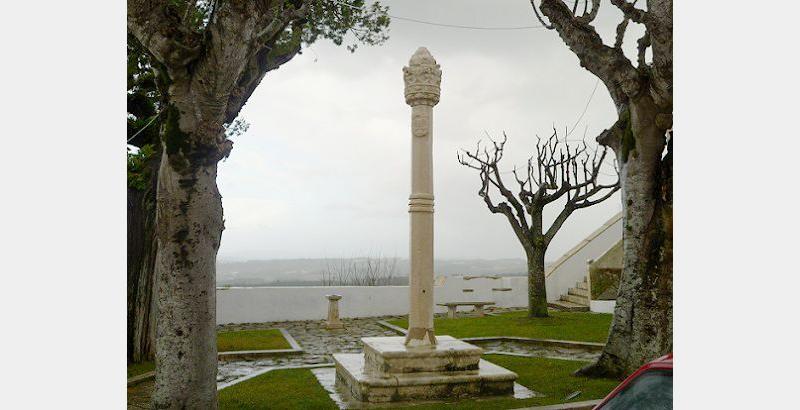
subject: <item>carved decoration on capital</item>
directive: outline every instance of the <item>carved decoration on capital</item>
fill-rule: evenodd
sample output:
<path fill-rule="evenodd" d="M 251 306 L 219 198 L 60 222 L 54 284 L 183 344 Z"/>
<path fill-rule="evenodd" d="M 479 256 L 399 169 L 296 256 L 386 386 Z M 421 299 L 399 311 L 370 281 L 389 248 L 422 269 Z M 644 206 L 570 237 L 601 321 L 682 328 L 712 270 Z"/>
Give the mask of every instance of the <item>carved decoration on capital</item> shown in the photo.
<path fill-rule="evenodd" d="M 439 102 L 440 95 L 441 71 L 440 66 L 425 47 L 420 47 L 411 58 L 408 66 L 403 68 L 405 87 L 405 98 L 407 103 L 411 106 L 423 105 L 434 106 Z"/>

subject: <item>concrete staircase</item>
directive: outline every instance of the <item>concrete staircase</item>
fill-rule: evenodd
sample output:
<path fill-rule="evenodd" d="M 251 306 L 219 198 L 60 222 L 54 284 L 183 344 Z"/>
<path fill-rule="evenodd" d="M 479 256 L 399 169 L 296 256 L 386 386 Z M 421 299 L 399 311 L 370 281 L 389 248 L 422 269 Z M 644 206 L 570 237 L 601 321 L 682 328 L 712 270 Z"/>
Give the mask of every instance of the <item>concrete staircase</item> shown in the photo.
<path fill-rule="evenodd" d="M 548 303 L 548 306 L 554 309 L 563 311 L 580 312 L 589 311 L 589 295 L 588 282 L 584 276 L 583 282 L 576 282 L 576 287 L 568 289 L 568 293 L 564 295 L 561 295 L 560 300 Z"/>

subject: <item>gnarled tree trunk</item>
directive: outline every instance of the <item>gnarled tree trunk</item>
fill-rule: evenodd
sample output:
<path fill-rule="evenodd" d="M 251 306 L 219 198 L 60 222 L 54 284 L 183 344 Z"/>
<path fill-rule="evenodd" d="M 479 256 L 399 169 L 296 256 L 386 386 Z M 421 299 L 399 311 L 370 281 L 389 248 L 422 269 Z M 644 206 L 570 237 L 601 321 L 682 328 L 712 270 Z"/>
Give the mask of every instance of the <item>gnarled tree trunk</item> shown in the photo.
<path fill-rule="evenodd" d="M 581 370 L 579 374 L 622 378 L 636 370 L 640 365 L 672 350 L 672 163 L 671 144 L 667 145 L 665 128 L 658 125 L 657 114 L 651 102 L 645 96 L 630 105 L 630 127 L 635 139 L 635 150 L 627 150 L 624 145 L 617 150 L 620 155 L 623 209 L 623 242 L 624 258 L 619 290 L 612 327 L 607 344 L 598 362 Z M 668 154 L 662 155 L 666 147 Z"/>
<path fill-rule="evenodd" d="M 137 363 L 154 359 L 154 342 L 155 311 L 153 298 L 155 264 L 157 249 L 155 233 L 156 205 L 156 192 L 158 169 L 161 155 L 155 155 L 147 161 L 145 173 L 149 176 L 149 182 L 143 190 L 128 187 L 127 210 L 127 312 L 127 362 Z"/>
<path fill-rule="evenodd" d="M 384 8 L 374 4 L 369 11 L 347 4 L 335 6 L 327 2 L 289 1 L 252 2 L 128 0 L 127 31 L 144 47 L 155 71 L 159 91 L 164 100 L 160 102 L 162 155 L 158 183 L 157 206 L 157 234 L 159 250 L 156 265 L 157 291 L 156 382 L 153 404 L 155 408 L 216 409 L 215 263 L 223 228 L 222 203 L 215 181 L 218 161 L 230 154 L 233 145 L 224 134 L 224 124 L 231 124 L 267 72 L 276 69 L 299 53 L 303 42 L 312 42 L 317 38 L 329 38 L 340 44 L 342 36 L 357 25 L 363 30 L 357 41 L 375 45 L 385 40 L 381 28 L 389 25 Z"/>
<path fill-rule="evenodd" d="M 168 104 L 165 124 L 162 131 L 163 152 L 158 181 L 158 220 L 157 303 L 158 313 L 156 347 L 156 383 L 153 402 L 155 408 L 192 408 L 217 409 L 216 384 L 217 363 L 215 305 L 215 278 L 216 258 L 223 228 L 223 213 L 221 199 L 216 183 L 217 162 L 220 158 L 217 143 L 220 138 L 224 139 L 222 104 L 192 94 L 188 84 L 170 85 L 171 100 Z"/>
<path fill-rule="evenodd" d="M 534 12 L 546 28 L 556 30 L 564 42 L 579 59 L 581 65 L 594 74 L 606 85 L 617 110 L 618 118 L 614 125 L 600 134 L 596 141 L 615 150 L 619 162 L 623 205 L 623 266 L 613 322 L 607 344 L 597 362 L 580 370 L 578 374 L 622 378 L 646 362 L 672 350 L 672 133 L 667 136 L 672 127 L 672 0 L 647 0 L 645 10 L 625 0 L 609 0 L 623 15 L 613 47 L 607 46 L 591 24 L 599 11 L 600 1 L 594 0 L 581 11 L 575 6 L 570 7 L 561 0 L 540 0 L 540 10 L 550 21 L 546 23 L 532 0 Z M 646 32 L 638 41 L 638 55 L 636 67 L 621 51 L 628 22 L 645 25 Z M 647 48 L 652 48 L 652 61 L 648 62 Z"/>

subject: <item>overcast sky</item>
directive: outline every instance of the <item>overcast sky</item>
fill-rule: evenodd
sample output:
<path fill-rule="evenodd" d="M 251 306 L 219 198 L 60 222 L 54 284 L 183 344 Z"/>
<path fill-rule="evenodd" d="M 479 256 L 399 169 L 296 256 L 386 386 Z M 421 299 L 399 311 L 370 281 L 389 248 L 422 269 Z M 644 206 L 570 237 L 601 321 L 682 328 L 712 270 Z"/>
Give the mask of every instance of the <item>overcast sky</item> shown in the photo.
<path fill-rule="evenodd" d="M 555 32 L 541 29 L 505 31 L 467 30 L 432 26 L 392 19 L 389 41 L 379 47 L 361 47 L 353 54 L 328 42 L 318 42 L 276 71 L 269 72 L 240 114 L 252 125 L 247 133 L 235 139 L 233 154 L 220 165 L 219 184 L 223 199 L 226 225 L 219 254 L 220 260 L 372 256 L 379 254 L 407 258 L 409 230 L 407 200 L 410 190 L 410 108 L 404 103 L 402 69 L 418 46 L 426 46 L 442 68 L 441 102 L 434 108 L 435 252 L 437 258 L 524 258 L 524 254 L 504 216 L 491 214 L 477 194 L 479 180 L 476 172 L 457 164 L 456 151 L 471 147 L 488 132 L 492 136 L 508 135 L 506 170 L 523 163 L 531 154 L 536 135 L 549 136 L 553 126 L 572 128 L 588 101 L 597 79 L 581 67 Z M 392 15 L 460 25 L 517 27 L 539 25 L 527 0 L 387 0 Z M 618 194 L 602 204 L 575 212 L 550 245 L 546 259 L 553 261 L 621 209 Z M 614 108 L 606 89 L 600 84 L 571 138 L 582 138 L 586 126 L 588 141 L 614 122 Z M 608 45 L 613 42 L 613 33 L 620 16 L 610 4 L 603 4 L 595 24 Z M 631 59 L 640 30 L 631 25 L 625 52 Z M 561 208 L 554 203 L 544 214 L 547 225 Z M 614 170 L 609 162 L 605 172 Z"/>

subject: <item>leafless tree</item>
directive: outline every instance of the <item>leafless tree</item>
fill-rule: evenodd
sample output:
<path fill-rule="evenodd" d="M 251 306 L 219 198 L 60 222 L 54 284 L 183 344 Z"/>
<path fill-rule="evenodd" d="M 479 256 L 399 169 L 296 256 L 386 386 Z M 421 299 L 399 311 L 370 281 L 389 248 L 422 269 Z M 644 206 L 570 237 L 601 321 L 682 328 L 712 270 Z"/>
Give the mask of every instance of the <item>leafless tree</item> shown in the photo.
<path fill-rule="evenodd" d="M 672 0 L 649 0 L 637 3 L 624 0 L 609 0 L 622 15 L 613 45 L 606 45 L 592 24 L 600 8 L 601 0 L 582 1 L 549 0 L 531 1 L 534 13 L 545 27 L 555 31 L 579 60 L 580 65 L 598 77 L 608 89 L 618 114 L 616 122 L 597 137 L 598 142 L 615 150 L 620 166 L 624 235 L 623 247 L 624 258 L 619 292 L 608 342 L 597 362 L 581 370 L 579 374 L 594 376 L 622 377 L 632 372 L 644 363 L 672 350 L 672 97 L 673 27 Z M 641 24 L 646 32 L 637 42 L 638 50 L 635 65 L 622 51 L 626 30 L 630 24 Z"/>
<path fill-rule="evenodd" d="M 326 267 L 322 274 L 322 282 L 323 286 L 385 286 L 394 284 L 396 279 L 397 261 L 397 257 L 390 258 L 379 256 L 378 257 L 354 258 L 347 259 L 343 258 L 336 261 L 327 261 Z"/>
<path fill-rule="evenodd" d="M 526 253 L 528 266 L 528 281 L 529 317 L 548 317 L 544 259 L 547 248 L 561 227 L 574 211 L 602 202 L 612 196 L 619 188 L 618 178 L 611 183 L 599 182 L 601 169 L 607 153 L 606 149 L 590 151 L 585 143 L 571 146 L 565 141 L 559 141 L 555 128 L 552 135 L 546 139 L 537 138 L 536 155 L 528 159 L 524 170 L 513 169 L 510 173 L 513 177 L 512 186 L 506 186 L 499 164 L 503 157 L 507 137 L 505 133 L 501 142 L 491 140 L 492 147 L 482 149 L 479 142 L 474 152 L 465 150 L 457 156 L 462 165 L 479 171 L 481 186 L 478 193 L 492 213 L 504 215 L 508 221 Z M 543 211 L 546 206 L 562 199 L 566 200 L 562 210 L 547 229 L 543 226 Z M 498 191 L 502 200 L 497 204 L 492 198 L 490 191 Z"/>

